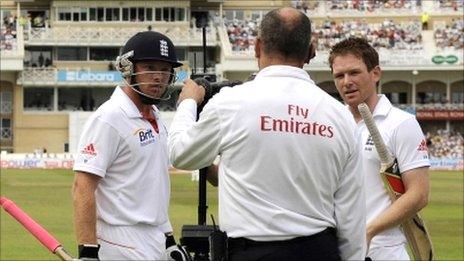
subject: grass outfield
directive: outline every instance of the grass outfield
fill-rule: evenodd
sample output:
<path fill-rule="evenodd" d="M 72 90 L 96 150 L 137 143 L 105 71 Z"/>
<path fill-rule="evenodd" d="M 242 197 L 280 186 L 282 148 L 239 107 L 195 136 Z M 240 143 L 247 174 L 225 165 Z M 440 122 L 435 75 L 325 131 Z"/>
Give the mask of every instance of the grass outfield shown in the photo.
<path fill-rule="evenodd" d="M 8 170 L 2 169 L 0 177 L 0 194 L 9 198 L 13 201 L 58 239 L 74 257 L 76 253 L 76 246 L 72 223 L 72 207 L 70 191 L 72 180 L 72 172 L 68 170 Z M 463 172 L 431 172 L 431 184 L 432 188 L 430 205 L 422 213 L 431 234 L 436 253 L 436 260 L 464 260 L 463 248 L 464 244 L 463 237 Z M 0 260 L 58 260 L 56 258 L 4 211 L 0 211 Z M 170 210 L 171 221 L 177 238 L 180 234 L 180 228 L 182 224 L 195 224 L 197 220 L 197 183 L 190 181 L 190 175 L 182 175 L 171 175 L 172 191 Z M 217 202 L 216 189 L 208 185 L 208 197 L 209 213 L 213 213 L 217 220 Z"/>

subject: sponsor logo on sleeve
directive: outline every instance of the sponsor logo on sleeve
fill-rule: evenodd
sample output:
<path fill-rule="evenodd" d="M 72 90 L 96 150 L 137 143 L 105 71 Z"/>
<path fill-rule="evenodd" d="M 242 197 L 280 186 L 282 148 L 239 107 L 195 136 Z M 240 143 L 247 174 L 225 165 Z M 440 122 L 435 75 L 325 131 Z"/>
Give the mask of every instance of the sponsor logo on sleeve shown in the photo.
<path fill-rule="evenodd" d="M 92 158 L 96 157 L 97 155 L 97 151 L 95 147 L 97 147 L 92 143 L 88 143 L 80 152 L 80 153 L 82 157 L 83 162 L 86 163 Z"/>
<path fill-rule="evenodd" d="M 87 145 L 81 150 L 81 154 L 83 154 L 91 156 L 96 156 L 97 154 L 97 152 L 93 143 L 91 143 Z"/>
<path fill-rule="evenodd" d="M 424 139 L 423 138 L 417 149 L 419 151 L 428 151 L 427 144 L 426 140 Z"/>

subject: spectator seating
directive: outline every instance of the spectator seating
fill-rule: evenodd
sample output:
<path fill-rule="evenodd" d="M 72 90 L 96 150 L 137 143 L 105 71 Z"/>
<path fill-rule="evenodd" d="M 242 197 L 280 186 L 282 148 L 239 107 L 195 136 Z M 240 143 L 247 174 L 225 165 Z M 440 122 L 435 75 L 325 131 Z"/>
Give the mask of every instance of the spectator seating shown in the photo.
<path fill-rule="evenodd" d="M 427 142 L 429 153 L 432 158 L 458 158 L 462 159 L 464 152 L 464 140 L 461 134 L 456 132 L 448 132 L 445 130 L 439 130 L 431 134 L 430 132 L 426 134 Z"/>
<path fill-rule="evenodd" d="M 327 20 L 321 25 L 317 26 L 313 32 L 313 36 L 318 37 L 318 50 L 327 50 L 337 43 L 349 37 L 361 37 L 365 38 L 376 48 L 398 49 L 401 50 L 420 50 L 423 48 L 422 43 L 421 26 L 419 21 L 413 21 L 397 24 L 392 20 L 386 19 L 382 24 L 370 24 L 358 19 L 359 20 L 337 23 L 335 21 Z"/>
<path fill-rule="evenodd" d="M 5 51 L 13 51 L 17 49 L 17 45 L 16 36 L 17 35 L 16 28 L 16 23 L 17 19 L 16 16 L 11 15 L 9 16 L 5 16 L 1 25 L 0 30 L 0 50 Z"/>
<path fill-rule="evenodd" d="M 464 18 L 459 20 L 453 20 L 451 24 L 437 27 L 434 32 L 435 43 L 438 48 L 445 49 L 449 48 L 452 49 L 464 49 Z"/>

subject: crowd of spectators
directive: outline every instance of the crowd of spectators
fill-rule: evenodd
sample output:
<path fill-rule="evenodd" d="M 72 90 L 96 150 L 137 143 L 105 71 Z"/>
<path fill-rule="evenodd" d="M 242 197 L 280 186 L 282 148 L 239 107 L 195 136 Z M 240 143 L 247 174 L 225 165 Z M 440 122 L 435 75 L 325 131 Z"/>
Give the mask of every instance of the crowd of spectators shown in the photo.
<path fill-rule="evenodd" d="M 369 24 L 362 20 L 358 20 L 339 23 L 332 20 L 326 20 L 322 25 L 316 25 L 313 31 L 313 37 L 318 38 L 318 50 L 328 50 L 337 43 L 349 37 L 361 37 L 365 38 L 376 48 L 383 48 L 399 50 L 423 50 L 421 30 L 421 23 L 418 21 L 405 22 L 398 24 L 388 19 L 379 24 Z M 255 39 L 257 35 L 259 21 L 252 21 L 248 20 L 242 21 L 235 19 L 231 21 L 225 21 L 225 24 L 230 42 L 232 46 L 232 51 L 252 51 L 254 47 Z"/>
<path fill-rule="evenodd" d="M 464 138 L 460 133 L 456 132 L 451 132 L 444 130 L 439 130 L 435 132 L 429 132 L 426 134 L 427 144 L 429 151 L 430 156 L 433 158 L 441 158 L 462 159 L 464 152 Z"/>
<path fill-rule="evenodd" d="M 291 5 L 293 7 L 302 11 L 307 14 L 309 14 L 309 10 L 310 11 L 316 10 L 319 6 L 319 1 L 309 0 L 292 0 Z"/>
<path fill-rule="evenodd" d="M 229 39 L 232 46 L 232 51 L 250 51 L 254 50 L 255 40 L 257 36 L 258 31 L 258 27 L 259 21 L 249 20 L 240 20 L 235 19 L 231 20 L 224 20 Z"/>
<path fill-rule="evenodd" d="M 434 31 L 434 35 L 436 46 L 443 49 L 449 48 L 454 49 L 464 49 L 464 18 L 459 20 L 453 20 L 450 24 L 443 27 L 438 28 Z"/>
<path fill-rule="evenodd" d="M 363 12 L 383 12 L 392 10 L 393 11 L 410 11 L 414 7 L 421 4 L 421 1 L 405 0 L 333 0 L 325 2 L 329 10 L 343 10 L 341 11 L 353 10 Z"/>
<path fill-rule="evenodd" d="M 317 25 L 313 33 L 313 36 L 318 38 L 318 50 L 327 50 L 337 43 L 349 37 L 361 37 L 365 38 L 376 48 L 383 48 L 401 50 L 419 50 L 423 48 L 422 44 L 421 25 L 419 21 L 413 21 L 397 24 L 391 20 L 387 19 L 383 23 L 377 24 L 369 24 L 362 20 L 350 21 L 339 23 L 327 19 L 322 25 Z"/>
<path fill-rule="evenodd" d="M 2 22 L 0 29 L 0 50 L 5 50 L 9 51 L 16 50 L 17 48 L 16 36 L 17 34 L 16 29 L 16 25 L 17 17 L 12 14 L 8 14 L 10 15 L 5 16 Z"/>
<path fill-rule="evenodd" d="M 449 10 L 456 11 L 463 10 L 464 2 L 464 0 L 439 0 L 438 3 L 439 9 L 444 10 Z"/>

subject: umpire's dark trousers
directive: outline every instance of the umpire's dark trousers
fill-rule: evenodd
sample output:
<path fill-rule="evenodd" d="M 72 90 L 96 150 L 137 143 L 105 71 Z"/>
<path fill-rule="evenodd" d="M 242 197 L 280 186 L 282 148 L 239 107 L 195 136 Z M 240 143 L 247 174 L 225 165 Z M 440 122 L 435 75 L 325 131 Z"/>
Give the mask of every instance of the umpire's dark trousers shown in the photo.
<path fill-rule="evenodd" d="M 298 237 L 290 240 L 274 241 L 256 241 L 244 238 L 228 238 L 228 255 L 229 261 L 240 261 L 263 260 L 267 261 L 272 260 L 278 261 L 287 260 L 313 260 L 336 261 L 341 260 L 338 247 L 335 229 L 329 228 L 321 232 L 310 236 Z"/>

